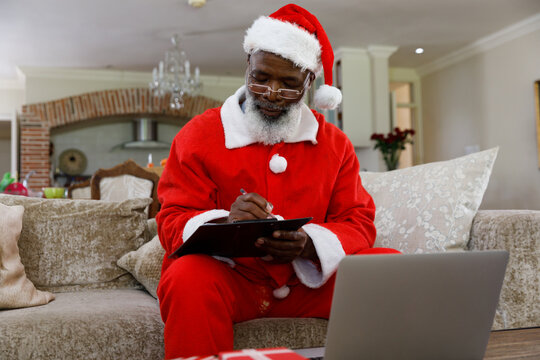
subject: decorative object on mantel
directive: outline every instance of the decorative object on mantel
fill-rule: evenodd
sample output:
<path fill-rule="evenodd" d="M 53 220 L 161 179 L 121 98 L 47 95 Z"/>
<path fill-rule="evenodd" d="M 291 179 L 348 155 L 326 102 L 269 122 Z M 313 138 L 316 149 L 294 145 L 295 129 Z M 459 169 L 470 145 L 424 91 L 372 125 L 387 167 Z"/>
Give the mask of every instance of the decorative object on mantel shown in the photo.
<path fill-rule="evenodd" d="M 179 37 L 175 34 L 171 39 L 173 47 L 166 52 L 164 61 L 160 61 L 158 67 L 154 68 L 152 81 L 149 85 L 154 97 L 162 97 L 170 93 L 170 108 L 178 110 L 184 107 L 183 95 L 187 95 L 194 96 L 198 94 L 202 88 L 202 84 L 200 80 L 200 75 L 199 68 L 196 66 L 193 76 L 191 75 L 190 64 L 184 51 L 180 49 L 179 42 Z"/>
<path fill-rule="evenodd" d="M 87 159 L 85 154 L 80 150 L 74 148 L 68 149 L 62 152 L 59 157 L 59 168 L 63 173 L 67 175 L 74 176 L 79 175 L 83 173 L 87 166 Z"/>
<path fill-rule="evenodd" d="M 375 141 L 374 150 L 379 149 L 381 152 L 388 171 L 398 169 L 401 151 L 405 149 L 405 145 L 408 143 L 413 144 L 412 137 L 416 132 L 412 129 L 401 130 L 397 127 L 386 135 L 377 133 L 373 133 L 370 139 Z"/>

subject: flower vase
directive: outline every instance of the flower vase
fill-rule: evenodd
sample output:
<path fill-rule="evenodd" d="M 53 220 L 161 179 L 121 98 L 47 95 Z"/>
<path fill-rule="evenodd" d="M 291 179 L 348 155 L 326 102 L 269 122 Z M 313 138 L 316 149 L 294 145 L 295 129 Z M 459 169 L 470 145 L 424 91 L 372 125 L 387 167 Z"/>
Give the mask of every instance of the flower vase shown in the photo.
<path fill-rule="evenodd" d="M 399 151 L 389 152 L 391 153 L 384 154 L 383 158 L 386 165 L 388 171 L 390 171 L 398 169 L 399 165 L 399 161 L 401 153 L 400 149 Z"/>

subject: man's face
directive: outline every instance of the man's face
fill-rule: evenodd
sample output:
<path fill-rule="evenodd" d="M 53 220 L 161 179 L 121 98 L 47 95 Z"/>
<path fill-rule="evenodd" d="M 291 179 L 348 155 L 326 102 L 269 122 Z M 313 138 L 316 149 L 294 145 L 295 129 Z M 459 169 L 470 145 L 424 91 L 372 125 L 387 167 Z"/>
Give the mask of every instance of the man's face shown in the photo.
<path fill-rule="evenodd" d="M 257 94 L 248 87 L 247 89 L 255 100 L 255 105 L 258 111 L 268 120 L 276 120 L 286 113 L 291 106 L 301 101 L 305 93 L 310 87 L 312 80 L 312 74 L 308 71 L 303 72 L 300 68 L 294 65 L 291 61 L 271 53 L 263 51 L 257 51 L 248 58 L 248 66 L 246 76 L 246 80 L 247 84 L 251 84 L 266 85 L 275 92 L 269 91 L 265 94 Z M 300 94 L 298 98 L 294 99 L 285 99 L 276 92 L 280 89 L 286 89 L 297 90 Z"/>

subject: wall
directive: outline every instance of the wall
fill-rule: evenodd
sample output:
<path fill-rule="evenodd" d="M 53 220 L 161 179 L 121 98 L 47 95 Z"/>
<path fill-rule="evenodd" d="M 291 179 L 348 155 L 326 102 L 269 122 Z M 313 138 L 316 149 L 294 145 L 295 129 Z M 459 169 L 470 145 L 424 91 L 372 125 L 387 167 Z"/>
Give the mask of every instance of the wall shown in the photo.
<path fill-rule="evenodd" d="M 422 82 L 424 158 L 426 162 L 450 159 L 465 154 L 467 146 L 478 145 L 481 150 L 499 146 L 499 154 L 481 207 L 485 209 L 540 209 L 540 172 L 538 168 L 534 96 L 533 87 L 534 81 L 540 79 L 540 31 L 536 30 L 505 42 L 487 50 L 423 77 Z"/>
<path fill-rule="evenodd" d="M 77 149 L 81 151 L 86 155 L 87 161 L 87 167 L 82 175 L 91 175 L 100 168 L 110 168 L 130 158 L 140 165 L 145 166 L 148 161 L 148 155 L 152 153 L 152 160 L 155 165 L 159 165 L 160 160 L 169 156 L 169 149 L 127 149 L 115 148 L 115 146 L 133 140 L 133 123 L 124 121 L 119 121 L 111 123 L 78 127 L 59 128 L 51 130 L 51 140 L 54 144 L 54 153 L 53 161 L 58 163 L 52 165 L 58 167 L 59 156 L 66 150 L 71 149 Z M 176 133 L 180 130 L 181 126 L 173 124 L 163 123 L 159 123 L 157 130 L 157 139 L 162 142 L 171 143 Z M 67 180 L 63 178 L 58 181 Z"/>
<path fill-rule="evenodd" d="M 25 76 L 26 104 L 40 103 L 86 93 L 104 90 L 147 87 L 151 77 L 150 73 L 144 72 L 105 70 L 88 70 L 21 67 L 21 71 Z M 240 77 L 214 76 L 204 76 L 200 77 L 203 84 L 203 89 L 200 95 L 223 101 L 243 84 L 244 79 Z"/>

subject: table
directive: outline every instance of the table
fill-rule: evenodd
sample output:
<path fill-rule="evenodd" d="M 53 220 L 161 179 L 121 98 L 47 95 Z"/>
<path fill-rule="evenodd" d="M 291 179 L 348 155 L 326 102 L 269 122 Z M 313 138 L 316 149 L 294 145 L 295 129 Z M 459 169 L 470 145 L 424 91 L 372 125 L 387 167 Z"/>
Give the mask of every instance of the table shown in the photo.
<path fill-rule="evenodd" d="M 540 359 L 540 327 L 533 328 L 509 330 L 492 331 L 490 337 L 484 359 L 487 360 L 532 359 Z"/>

